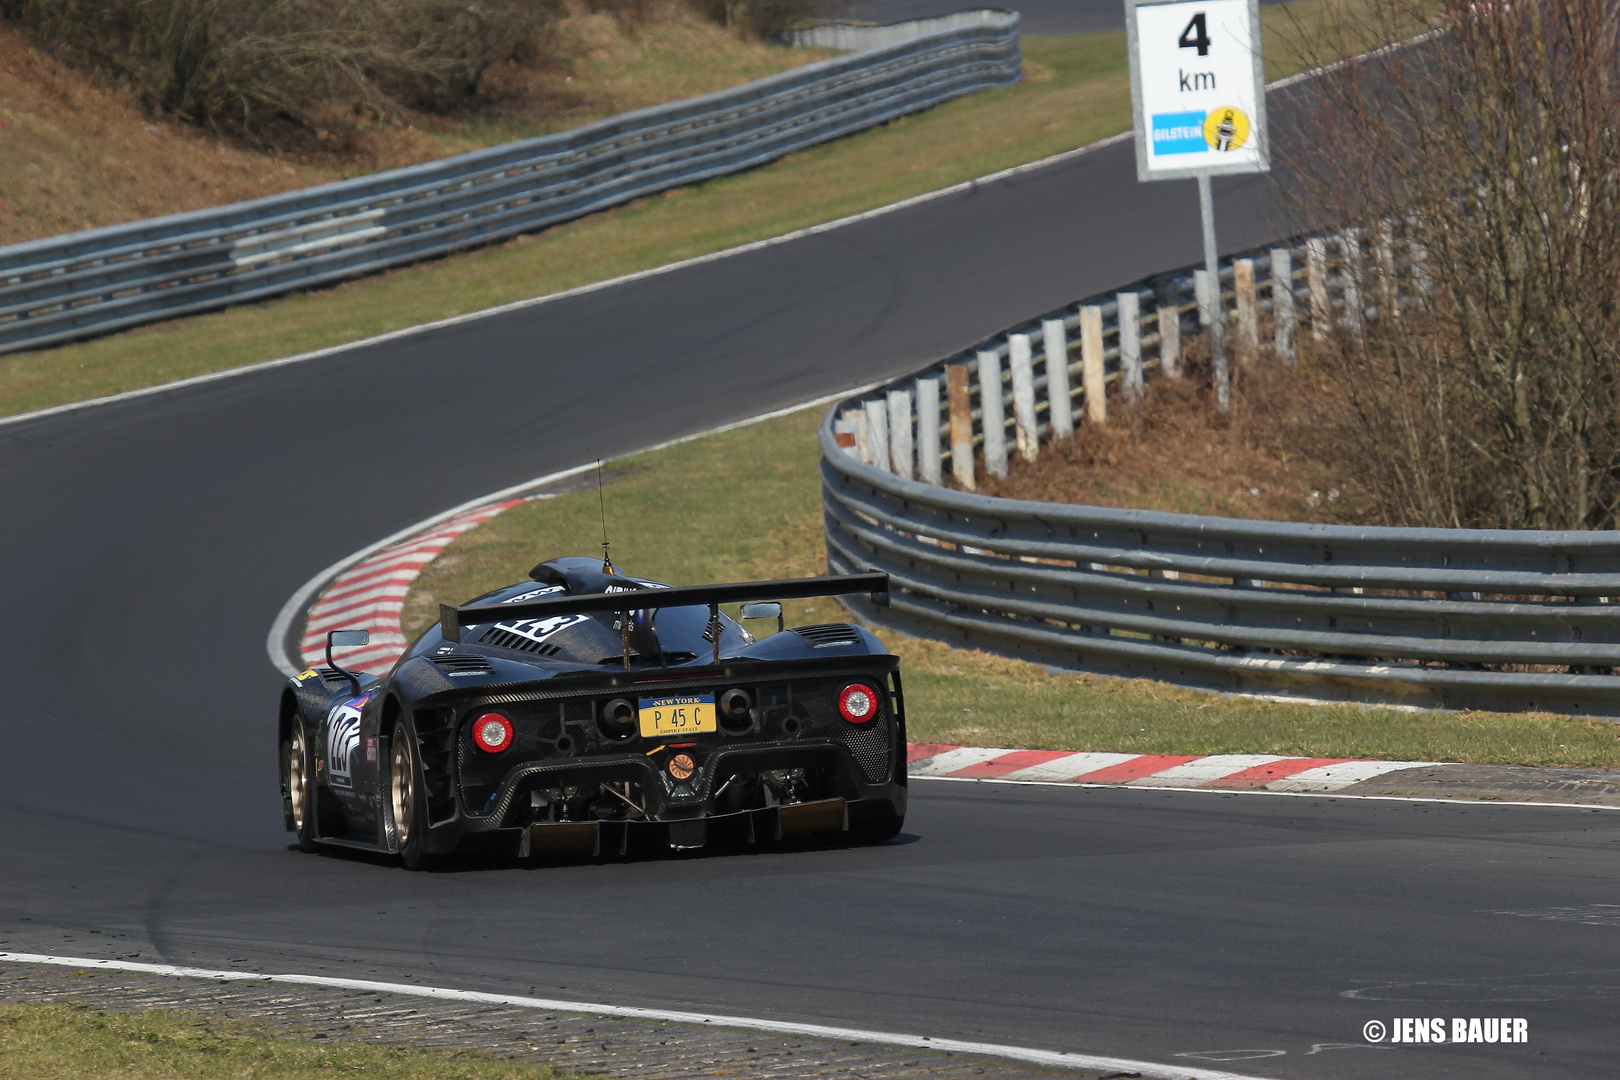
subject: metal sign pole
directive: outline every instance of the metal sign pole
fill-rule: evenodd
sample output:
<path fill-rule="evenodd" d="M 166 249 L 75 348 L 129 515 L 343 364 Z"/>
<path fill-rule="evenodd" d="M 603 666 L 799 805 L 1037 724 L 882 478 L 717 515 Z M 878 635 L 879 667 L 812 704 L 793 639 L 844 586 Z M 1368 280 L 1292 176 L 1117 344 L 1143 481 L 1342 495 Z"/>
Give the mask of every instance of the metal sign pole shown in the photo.
<path fill-rule="evenodd" d="M 1219 413 L 1227 413 L 1230 407 L 1230 380 L 1225 344 L 1224 315 L 1219 270 L 1219 259 L 1215 228 L 1211 178 L 1206 171 L 1198 175 L 1197 179 L 1200 201 L 1204 263 L 1209 285 L 1203 301 L 1206 306 L 1206 320 L 1209 332 L 1213 380 Z"/>
<path fill-rule="evenodd" d="M 1269 170 L 1259 0 L 1125 0 L 1139 181 L 1192 178 L 1198 181 L 1204 261 L 1210 290 L 1201 300 L 1200 323 L 1207 326 L 1218 409 L 1224 413 L 1230 408 L 1230 387 L 1211 184 L 1211 176 Z"/>

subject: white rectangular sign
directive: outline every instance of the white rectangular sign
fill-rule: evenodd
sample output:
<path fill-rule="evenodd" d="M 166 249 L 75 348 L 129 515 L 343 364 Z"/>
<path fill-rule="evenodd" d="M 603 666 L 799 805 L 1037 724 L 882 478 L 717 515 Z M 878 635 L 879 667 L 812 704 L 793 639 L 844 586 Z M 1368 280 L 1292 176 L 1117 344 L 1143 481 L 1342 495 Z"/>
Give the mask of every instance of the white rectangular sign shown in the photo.
<path fill-rule="evenodd" d="M 1139 180 L 1184 178 L 1204 174 L 1265 171 L 1269 168 L 1258 0 L 1126 0 L 1126 9 Z"/>

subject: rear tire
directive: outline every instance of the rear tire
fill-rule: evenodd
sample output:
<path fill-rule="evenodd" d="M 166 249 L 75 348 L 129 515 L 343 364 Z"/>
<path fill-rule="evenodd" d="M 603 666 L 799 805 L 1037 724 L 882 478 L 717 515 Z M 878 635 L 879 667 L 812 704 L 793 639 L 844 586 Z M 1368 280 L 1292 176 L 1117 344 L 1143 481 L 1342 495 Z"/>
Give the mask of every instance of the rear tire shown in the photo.
<path fill-rule="evenodd" d="M 429 869 L 438 861 L 425 851 L 427 824 L 425 796 L 420 780 L 420 769 L 414 739 L 402 721 L 396 725 L 390 741 L 389 770 L 389 796 L 399 854 L 404 867 L 413 871 Z"/>
<path fill-rule="evenodd" d="M 315 825 L 316 795 L 312 764 L 306 727 L 301 717 L 294 717 L 288 739 L 282 742 L 284 793 L 290 808 L 292 825 L 300 850 L 311 853 L 317 848 Z"/>

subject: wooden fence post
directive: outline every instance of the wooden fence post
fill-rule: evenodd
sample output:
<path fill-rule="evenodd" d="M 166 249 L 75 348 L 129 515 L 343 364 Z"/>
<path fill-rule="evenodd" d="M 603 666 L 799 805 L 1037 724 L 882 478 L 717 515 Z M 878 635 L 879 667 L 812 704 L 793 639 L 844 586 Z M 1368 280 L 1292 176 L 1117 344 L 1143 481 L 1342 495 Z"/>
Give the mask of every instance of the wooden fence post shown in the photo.
<path fill-rule="evenodd" d="M 915 468 L 913 433 L 912 396 L 909 391 L 892 390 L 887 393 L 887 401 L 892 471 L 903 479 L 914 480 Z"/>
<path fill-rule="evenodd" d="M 977 353 L 980 390 L 981 416 L 985 470 L 990 477 L 1005 478 L 1008 474 L 1008 468 L 1005 435 L 1005 416 L 999 355 L 995 351 L 985 350 Z"/>
<path fill-rule="evenodd" d="M 1034 391 L 1032 348 L 1029 336 L 1025 334 L 1013 334 L 1008 337 L 1008 354 L 1015 422 L 1015 438 L 1018 451 L 1026 462 L 1035 462 L 1039 451 L 1039 434 Z"/>
<path fill-rule="evenodd" d="M 939 381 L 937 377 L 922 377 L 915 381 L 917 420 L 917 448 L 919 473 L 923 481 L 935 485 L 942 484 L 942 465 L 941 454 Z"/>
<path fill-rule="evenodd" d="M 1306 241 L 1307 257 L 1307 278 L 1310 300 L 1310 316 L 1313 339 L 1319 341 L 1324 340 L 1329 332 L 1332 313 L 1326 278 L 1326 244 L 1323 238 L 1311 238 Z"/>
<path fill-rule="evenodd" d="M 1179 332 L 1181 319 L 1179 301 L 1176 291 L 1169 282 L 1161 281 L 1157 287 L 1157 316 L 1159 339 L 1159 370 L 1162 375 L 1178 379 L 1181 375 L 1180 361 L 1181 357 Z"/>
<path fill-rule="evenodd" d="M 962 490 L 976 491 L 972 421 L 970 374 L 967 364 L 954 364 L 947 367 L 946 372 L 953 477 Z"/>
<path fill-rule="evenodd" d="M 885 471 L 891 471 L 890 448 L 887 419 L 887 403 L 880 399 L 868 399 L 864 404 L 866 424 L 867 444 L 871 456 L 868 464 Z"/>
<path fill-rule="evenodd" d="M 1138 294 L 1134 291 L 1116 293 L 1119 350 L 1120 354 L 1119 367 L 1121 398 L 1125 404 L 1134 406 L 1142 400 L 1145 388 L 1142 364 L 1140 334 L 1141 321 Z"/>
<path fill-rule="evenodd" d="M 1098 306 L 1085 306 L 1080 308 L 1080 324 L 1082 348 L 1082 383 L 1088 423 L 1100 426 L 1106 424 L 1106 409 L 1102 309 Z"/>
<path fill-rule="evenodd" d="M 1233 262 L 1239 354 L 1244 361 L 1252 362 L 1257 354 L 1259 341 L 1258 304 L 1256 294 L 1255 267 L 1252 259 L 1238 259 Z"/>
<path fill-rule="evenodd" d="M 1291 254 L 1288 248 L 1274 248 L 1270 250 L 1271 270 L 1270 290 L 1274 334 L 1273 345 L 1276 354 L 1287 366 L 1293 366 L 1296 359 L 1294 344 L 1296 321 L 1293 287 Z"/>
<path fill-rule="evenodd" d="M 1065 324 L 1063 319 L 1046 319 L 1042 324 L 1051 432 L 1054 440 L 1073 437 L 1072 395 L 1068 372 L 1069 358 Z"/>

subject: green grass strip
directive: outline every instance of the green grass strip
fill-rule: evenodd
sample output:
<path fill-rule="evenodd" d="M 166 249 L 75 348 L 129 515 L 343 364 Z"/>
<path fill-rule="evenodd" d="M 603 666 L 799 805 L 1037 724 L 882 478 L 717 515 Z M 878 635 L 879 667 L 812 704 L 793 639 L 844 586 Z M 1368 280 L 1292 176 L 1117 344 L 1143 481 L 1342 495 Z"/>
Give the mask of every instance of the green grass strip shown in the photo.
<path fill-rule="evenodd" d="M 121 1080 L 302 1080 L 319 1077 L 360 1076 L 373 1080 L 569 1080 L 574 1076 L 549 1067 L 503 1061 L 473 1053 L 310 1040 L 264 1033 L 250 1025 L 178 1011 L 102 1012 L 78 1003 L 0 1005 L 0 1080 L 92 1080 L 117 1077 Z"/>
<path fill-rule="evenodd" d="M 1002 747 L 1199 755 L 1239 753 L 1620 768 L 1620 724 L 1540 714 L 1459 713 L 1277 703 L 1188 691 L 1145 680 L 1047 674 L 1043 667 L 883 631 L 878 634 L 902 660 L 911 740 Z M 824 409 L 816 408 L 613 462 L 607 468 L 622 471 L 603 489 L 614 558 L 627 572 L 679 585 L 802 576 L 826 572 L 815 430 Z M 595 489 L 526 503 L 459 537 L 419 579 L 405 602 L 406 630 L 412 636 L 434 620 L 440 600 L 457 604 L 496 586 L 522 580 L 538 560 L 564 555 L 592 555 L 600 551 L 601 521 Z M 848 619 L 843 608 L 827 600 L 785 604 L 790 625 Z M 774 627 L 753 625 L 761 635 Z"/>

